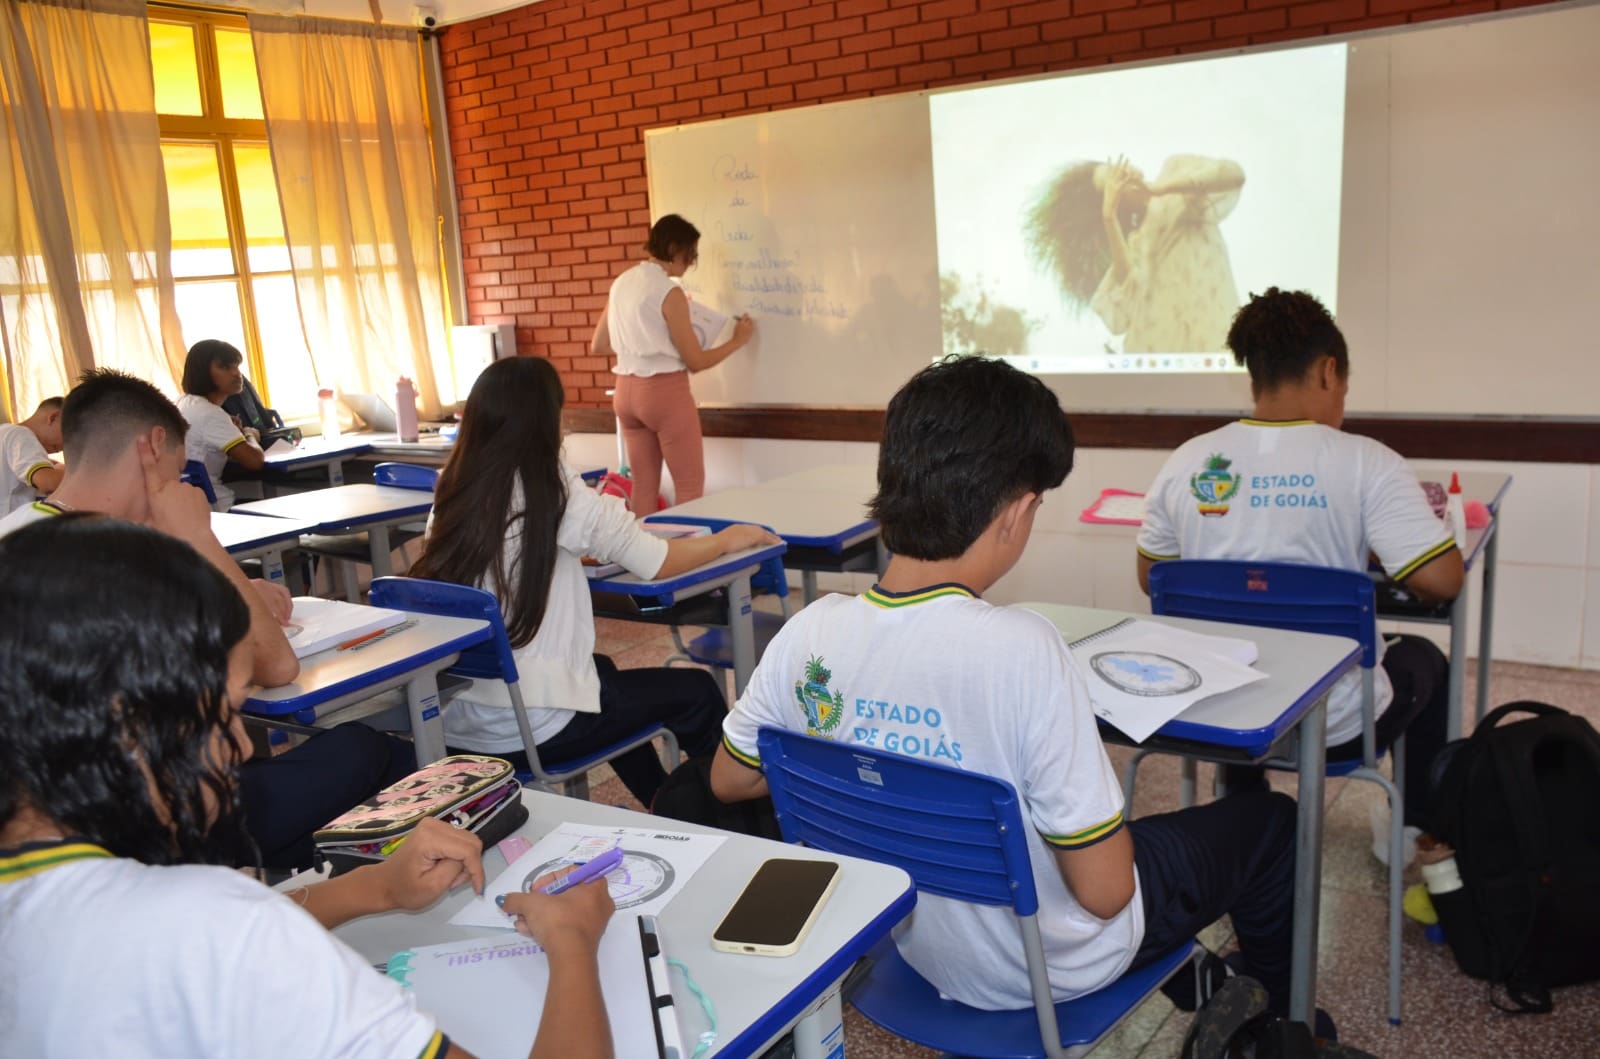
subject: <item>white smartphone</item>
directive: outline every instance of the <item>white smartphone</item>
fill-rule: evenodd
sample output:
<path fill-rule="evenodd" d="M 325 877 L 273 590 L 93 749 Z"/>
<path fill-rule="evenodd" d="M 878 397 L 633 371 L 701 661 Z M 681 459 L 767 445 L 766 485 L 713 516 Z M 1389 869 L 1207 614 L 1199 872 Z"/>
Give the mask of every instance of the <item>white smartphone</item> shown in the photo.
<path fill-rule="evenodd" d="M 712 947 L 726 952 L 772 956 L 788 956 L 796 952 L 837 883 L 839 865 L 828 860 L 768 859 L 756 872 L 714 932 L 712 938 Z"/>

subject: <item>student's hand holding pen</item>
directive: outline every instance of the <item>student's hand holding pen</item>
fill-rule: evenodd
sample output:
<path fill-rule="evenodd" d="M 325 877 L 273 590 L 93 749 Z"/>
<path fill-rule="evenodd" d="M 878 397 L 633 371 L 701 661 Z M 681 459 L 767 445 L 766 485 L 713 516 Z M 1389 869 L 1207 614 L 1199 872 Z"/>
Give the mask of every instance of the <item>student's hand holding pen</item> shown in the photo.
<path fill-rule="evenodd" d="M 258 593 L 280 625 L 287 626 L 292 619 L 293 605 L 293 597 L 283 585 L 261 579 L 252 579 L 250 583 L 253 589 Z"/>
<path fill-rule="evenodd" d="M 532 938 L 548 951 L 566 950 L 594 953 L 615 908 L 604 875 L 555 895 L 543 893 L 546 887 L 578 867 L 570 867 L 546 874 L 533 882 L 530 892 L 514 892 L 505 895 L 501 907 L 509 915 L 515 916 L 515 929 Z"/>

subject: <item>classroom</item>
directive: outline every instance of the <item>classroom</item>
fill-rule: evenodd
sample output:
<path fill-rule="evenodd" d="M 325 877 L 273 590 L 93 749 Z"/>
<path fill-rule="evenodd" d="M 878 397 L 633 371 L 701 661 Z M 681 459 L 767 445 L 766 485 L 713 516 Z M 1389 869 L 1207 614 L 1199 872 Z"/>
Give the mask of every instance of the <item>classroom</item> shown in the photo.
<path fill-rule="evenodd" d="M 248 902 L 282 930 L 260 963 L 352 974 L 373 1018 L 331 1002 L 289 1027 L 220 987 L 235 1037 L 203 1019 L 174 1039 L 194 1054 L 285 1045 L 332 1054 L 599 1054 L 636 1055 L 970 1055 L 1059 1031 L 1073 1055 L 1176 1057 L 1192 1034 L 1232 1016 L 1234 973 L 1261 979 L 1262 1026 L 1330 1055 L 1587 1055 L 1600 1039 L 1599 923 L 1549 877 L 1593 870 L 1600 772 L 1600 371 L 1587 312 L 1600 277 L 1600 3 L 1586 0 L 263 0 L 14 0 L 0 17 L 0 101 L 10 182 L 0 192 L 0 438 L 9 508 L 0 528 L 8 624 L 51 582 L 20 557 L 58 537 L 81 555 L 79 612 L 113 622 L 169 604 L 166 592 L 91 606 L 94 564 L 139 553 L 127 585 L 179 574 L 162 546 L 86 511 L 147 526 L 207 559 L 181 575 L 197 600 L 228 581 L 224 652 L 192 694 L 244 704 L 159 743 L 113 704 L 94 722 L 133 750 L 167 841 L 84 799 L 53 722 L 1 746 L 0 945 L 26 958 L 64 892 L 120 873 L 149 911 L 129 945 L 183 934 L 189 989 L 245 935 L 187 927 L 174 902 Z M 1515 960 L 1471 969 L 1457 864 L 1483 931 L 1493 917 L 1460 834 L 1495 786 L 1439 747 L 1507 703 L 1545 703 L 1573 716 L 1509 714 L 1560 734 L 1568 758 L 1539 757 L 1540 834 L 1582 837 L 1542 870 Z M 983 949 L 994 916 L 923 877 L 898 795 L 958 796 L 900 761 L 993 774 L 1017 787 L 1040 909 L 1044 967 Z M 878 639 L 899 619 L 970 608 L 1046 631 L 1097 748 L 1045 788 L 955 707 L 973 671 L 1023 724 L 1054 682 L 1018 665 L 1031 640 L 918 682 Z M 1216 858 L 1279 840 L 1281 961 L 1263 959 L 1260 901 L 1205 892 L 1212 915 L 1151 955 L 1182 881 L 1152 836 L 1171 819 L 1206 836 Z M 911 543 L 888 484 L 932 481 L 997 503 L 942 555 Z M 1296 575 L 1262 560 L 1357 570 L 1358 632 L 1299 608 L 1252 618 L 1256 596 Z M 47 975 L 0 1006 L 0 1033 L 87 1050 L 102 1023 L 53 1000 Z M 0 719 L 43 717 L 41 638 L 1 632 Z M 806 883 L 792 945 L 762 939 L 791 918 L 763 908 L 744 947 L 723 933 L 775 863 Z M 912 434 L 910 403 L 976 377 L 1038 406 L 1037 416 L 985 416 L 976 390 Z M 1057 965 L 1065 936 L 1105 948 L 1130 928 L 1115 975 L 1072 978 Z M 962 429 L 1016 448 L 968 457 L 1014 491 L 928 456 Z M 162 754 L 210 760 L 221 744 L 243 746 L 223 796 Z M 149 989 L 115 986 L 107 961 L 103 1017 L 153 1021 Z M 243 877 L 155 885 L 182 864 L 252 867 L 286 899 Z M 1361 722 L 1362 672 L 1378 704 L 1414 702 L 1410 729 Z M 1030 456 L 1059 417 L 1070 425 L 1064 481 Z M 382 807 L 394 782 L 443 798 L 402 824 Z M 1234 605 L 1182 595 L 1201 577 L 1243 578 Z M 1204 824 L 1270 796 L 1283 824 Z M 966 943 L 980 981 L 951 983 L 937 954 Z M 907 928 L 914 904 L 949 927 L 944 950 Z M 918 620 L 966 652 L 984 636 Z M 1129 889 L 1100 913 L 1098 894 L 1125 871 Z M 916 517 L 963 516 L 949 496 Z"/>

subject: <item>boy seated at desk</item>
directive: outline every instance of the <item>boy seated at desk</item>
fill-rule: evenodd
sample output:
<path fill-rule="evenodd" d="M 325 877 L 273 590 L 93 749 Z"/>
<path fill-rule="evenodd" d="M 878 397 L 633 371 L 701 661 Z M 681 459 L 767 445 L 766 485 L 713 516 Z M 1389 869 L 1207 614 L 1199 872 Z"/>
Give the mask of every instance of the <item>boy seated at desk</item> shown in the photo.
<path fill-rule="evenodd" d="M 1155 562 L 1177 558 L 1274 561 L 1365 571 L 1373 553 L 1393 581 L 1426 602 L 1454 600 L 1463 583 L 1463 561 L 1447 524 L 1434 515 L 1416 476 L 1400 455 L 1374 439 L 1342 432 L 1349 371 L 1347 344 L 1330 314 L 1312 294 L 1269 289 L 1238 310 L 1226 340 L 1236 360 L 1250 372 L 1254 415 L 1187 441 L 1172 454 L 1147 493 L 1145 514 L 1137 542 L 1139 584 L 1148 593 L 1149 571 Z M 1384 749 L 1405 734 L 1404 818 L 1410 846 L 1425 827 L 1431 763 L 1447 741 L 1448 683 L 1446 658 L 1432 642 L 1418 636 L 1401 636 L 1387 646 L 1379 636 L 1380 663 L 1374 674 L 1377 747 Z M 1342 678 L 1329 695 L 1326 726 L 1328 760 L 1362 757 L 1362 680 L 1354 671 Z M 1222 775 L 1228 790 L 1266 789 L 1265 773 L 1256 766 L 1224 766 Z M 1388 857 L 1388 824 L 1375 819 L 1373 851 L 1382 861 Z"/>
<path fill-rule="evenodd" d="M 799 612 L 772 641 L 726 725 L 712 771 L 712 790 L 726 802 L 766 794 L 756 741 L 761 726 L 783 727 L 886 750 L 916 746 L 919 757 L 1009 781 L 1023 800 L 1049 980 L 1058 1002 L 1100 989 L 1130 969 L 1165 954 L 1223 915 L 1231 915 L 1243 952 L 1243 968 L 1266 985 L 1274 1011 L 1287 1012 L 1292 923 L 1295 808 L 1288 796 L 1264 792 L 1224 799 L 1206 806 L 1125 822 L 1121 789 L 1099 736 L 1086 685 L 1056 627 L 1031 611 L 987 604 L 980 596 L 1014 566 L 1025 549 L 1043 494 L 1061 484 L 1073 465 L 1073 434 L 1056 398 L 1040 381 L 999 362 L 974 358 L 940 362 L 916 375 L 889 403 L 871 512 L 893 557 L 881 581 L 863 596 L 829 595 Z M 1023 1009 L 1033 1004 L 1024 957 L 1012 912 L 919 893 L 917 910 L 896 940 L 906 961 L 947 996 L 982 1009 Z M 809 718 L 796 692 L 816 663 L 826 663 L 830 687 L 843 695 L 842 724 Z M 1175 1001 L 1192 1009 L 1196 1001 L 1189 978 L 1177 977 Z"/>
<path fill-rule="evenodd" d="M 281 628 L 293 606 L 287 591 L 278 585 L 248 578 L 211 532 L 211 510 L 201 490 L 181 482 L 187 424 L 175 405 L 151 383 L 111 369 L 90 370 L 64 400 L 61 421 L 68 471 L 55 492 L 0 519 L 0 540 L 26 525 L 73 511 L 89 511 L 146 525 L 186 542 L 233 584 L 250 608 L 251 683 L 272 688 L 293 681 L 301 668 Z M 314 830 L 416 768 L 410 744 L 354 722 L 333 728 L 284 753 L 247 762 L 243 769 L 243 788 L 250 829 L 268 868 L 283 869 L 310 866 Z"/>
<path fill-rule="evenodd" d="M 63 469 L 50 459 L 50 454 L 62 451 L 62 441 L 60 421 L 63 398 L 53 397 L 42 401 L 34 413 L 18 424 L 0 424 L 0 498 L 0 517 L 29 503 L 36 497 L 53 491 L 61 481 Z"/>
<path fill-rule="evenodd" d="M 130 523 L 70 513 L 0 541 L 0 1034 L 9 1055 L 404 1057 L 470 1059 L 398 983 L 382 975 L 328 931 L 360 915 L 425 908 L 464 882 L 481 892 L 485 880 L 478 837 L 426 819 L 386 861 L 280 895 L 224 865 L 253 859 L 240 817 L 238 764 L 250 747 L 237 708 L 249 688 L 254 648 L 247 597 L 183 542 Z M 550 955 L 551 976 L 531 1057 L 612 1054 L 595 953 L 614 906 L 602 880 L 560 894 L 509 894 L 503 906 Z"/>

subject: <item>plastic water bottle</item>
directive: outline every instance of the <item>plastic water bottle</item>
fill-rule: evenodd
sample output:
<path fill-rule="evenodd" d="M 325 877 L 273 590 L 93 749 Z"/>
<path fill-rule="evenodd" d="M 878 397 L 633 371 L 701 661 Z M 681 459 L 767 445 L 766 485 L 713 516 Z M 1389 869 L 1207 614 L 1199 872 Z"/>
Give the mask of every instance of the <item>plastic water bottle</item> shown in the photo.
<path fill-rule="evenodd" d="M 323 437 L 324 441 L 333 441 L 342 436 L 334 390 L 330 388 L 321 388 L 318 393 L 318 405 Z"/>
<path fill-rule="evenodd" d="M 416 405 L 416 394 L 413 382 L 407 377 L 401 375 L 396 384 L 396 417 L 398 432 L 398 441 L 403 442 L 415 442 L 419 440 L 418 415 Z"/>
<path fill-rule="evenodd" d="M 1447 494 L 1447 512 L 1453 535 L 1459 548 L 1465 549 L 1467 534 L 1463 496 L 1458 473 L 1452 473 L 1452 478 Z"/>

